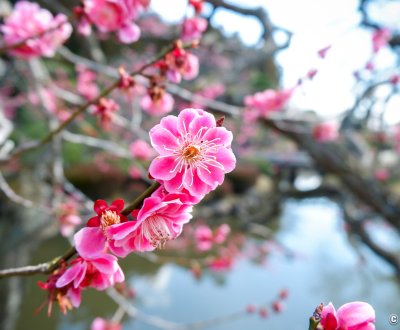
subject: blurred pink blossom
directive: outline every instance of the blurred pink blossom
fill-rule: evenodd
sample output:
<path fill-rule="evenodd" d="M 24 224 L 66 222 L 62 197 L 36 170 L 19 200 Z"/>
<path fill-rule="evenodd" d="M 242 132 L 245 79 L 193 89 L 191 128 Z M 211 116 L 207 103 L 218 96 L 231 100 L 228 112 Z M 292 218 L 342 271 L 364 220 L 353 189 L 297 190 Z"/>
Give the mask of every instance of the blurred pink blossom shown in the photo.
<path fill-rule="evenodd" d="M 54 17 L 47 9 L 40 8 L 38 4 L 25 1 L 19 1 L 15 6 L 10 16 L 6 18 L 4 23 L 0 28 L 4 36 L 4 42 L 7 47 L 10 47 L 9 53 L 15 56 L 28 59 L 34 57 L 43 56 L 50 57 L 54 56 L 56 49 L 64 43 L 70 36 L 72 31 L 72 27 L 68 22 L 67 17 L 63 14 L 59 14 Z M 13 46 L 26 40 L 23 44 L 17 47 Z"/>
<path fill-rule="evenodd" d="M 122 330 L 122 325 L 119 323 L 106 320 L 100 317 L 96 317 L 92 322 L 90 330 Z"/>
<path fill-rule="evenodd" d="M 153 98 L 149 95 L 148 94 L 144 96 L 141 100 L 141 105 L 142 109 L 151 115 L 158 116 L 160 116 L 170 112 L 173 110 L 174 102 L 174 100 L 172 96 L 168 93 L 163 92 L 159 97 L 153 97 Z"/>
<path fill-rule="evenodd" d="M 294 89 L 280 90 L 276 90 L 268 89 L 262 92 L 259 92 L 253 95 L 246 96 L 244 101 L 246 108 L 250 109 L 254 116 L 259 117 L 267 117 L 270 113 L 282 110 L 291 97 L 293 93 Z"/>
<path fill-rule="evenodd" d="M 96 83 L 97 74 L 94 72 L 82 66 L 78 66 L 77 69 L 77 89 L 78 93 L 88 100 L 94 99 L 99 93 L 99 89 Z"/>
<path fill-rule="evenodd" d="M 208 23 L 206 19 L 199 17 L 195 17 L 186 19 L 183 24 L 182 29 L 182 35 L 181 37 L 183 41 L 190 41 L 196 39 L 200 39 L 207 28 Z"/>
<path fill-rule="evenodd" d="M 376 53 L 385 46 L 386 46 L 390 39 L 392 34 L 390 30 L 386 28 L 381 28 L 383 29 L 378 29 L 373 32 L 372 37 L 372 43 L 373 53 Z"/>
<path fill-rule="evenodd" d="M 146 161 L 151 159 L 155 154 L 154 150 L 152 148 L 146 141 L 139 139 L 134 142 L 130 144 L 129 148 L 132 155 L 135 158 Z"/>

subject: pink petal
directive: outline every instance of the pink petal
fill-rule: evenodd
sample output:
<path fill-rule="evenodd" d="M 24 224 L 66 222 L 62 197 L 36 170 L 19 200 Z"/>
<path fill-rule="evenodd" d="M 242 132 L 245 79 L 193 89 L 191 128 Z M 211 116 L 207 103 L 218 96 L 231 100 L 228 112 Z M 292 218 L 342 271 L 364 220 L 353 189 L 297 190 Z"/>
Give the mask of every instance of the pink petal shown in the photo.
<path fill-rule="evenodd" d="M 220 168 L 207 164 L 208 170 L 208 171 L 202 167 L 198 167 L 197 172 L 199 179 L 203 181 L 214 189 L 219 185 L 223 183 L 224 179 L 224 173 Z"/>
<path fill-rule="evenodd" d="M 121 258 L 125 258 L 128 255 L 133 252 L 133 249 L 130 249 L 130 248 L 127 243 L 122 244 L 124 245 L 118 246 L 117 246 L 115 241 L 109 241 L 108 244 L 110 251 L 114 254 Z M 121 243 L 120 240 L 119 243 Z"/>
<path fill-rule="evenodd" d="M 170 115 L 161 119 L 160 123 L 159 125 L 169 131 L 175 136 L 179 136 L 179 133 L 177 129 L 178 125 L 178 118 L 175 116 Z M 154 126 L 157 127 L 158 127 L 158 125 Z"/>
<path fill-rule="evenodd" d="M 100 257 L 93 260 L 92 259 L 92 264 L 102 273 L 110 275 L 114 273 L 116 271 L 116 267 L 117 263 L 116 264 L 117 259 L 116 257 L 109 254 L 105 254 Z"/>
<path fill-rule="evenodd" d="M 110 226 L 106 229 L 109 238 L 113 240 L 120 240 L 124 238 L 128 235 L 134 230 L 135 222 L 133 221 L 128 221 L 123 223 Z"/>
<path fill-rule="evenodd" d="M 149 197 L 144 200 L 143 205 L 139 212 L 137 217 L 138 221 L 136 225 L 136 228 L 139 224 L 139 222 L 143 221 L 147 218 L 153 213 L 161 208 L 166 205 L 165 203 L 161 202 L 161 199 L 157 197 Z"/>
<path fill-rule="evenodd" d="M 64 274 L 59 278 L 58 279 L 56 283 L 56 287 L 60 288 L 65 286 L 72 282 L 77 276 L 81 270 L 81 263 L 76 263 L 64 272 Z"/>
<path fill-rule="evenodd" d="M 182 186 L 183 176 L 183 174 L 185 170 L 181 171 L 183 172 L 177 172 L 174 177 L 164 182 L 164 186 L 167 191 L 170 192 L 178 192 Z"/>
<path fill-rule="evenodd" d="M 108 204 L 103 200 L 96 200 L 96 202 L 94 204 L 94 211 L 99 215 L 108 208 Z"/>
<path fill-rule="evenodd" d="M 99 227 L 100 225 L 100 220 L 99 216 L 95 216 L 95 217 L 90 218 L 87 223 L 86 226 L 89 227 Z"/>
<path fill-rule="evenodd" d="M 87 267 L 87 263 L 86 261 L 82 261 L 81 264 L 80 271 L 77 275 L 74 281 L 74 287 L 77 288 L 80 286 L 86 275 Z"/>
<path fill-rule="evenodd" d="M 216 157 L 216 161 L 221 164 L 224 168 L 225 173 L 229 173 L 230 172 L 235 168 L 236 164 L 236 158 L 231 149 L 221 148 L 217 151 Z"/>
<path fill-rule="evenodd" d="M 189 192 L 191 195 L 202 198 L 202 197 L 213 189 L 198 177 L 198 175 L 194 175 L 193 178 L 193 182 L 189 182 L 189 180 L 191 181 L 190 175 L 187 175 L 187 177 L 185 181 L 185 187 Z"/>
<path fill-rule="evenodd" d="M 99 255 L 103 253 L 105 248 L 106 242 L 106 238 L 103 234 L 102 230 L 98 227 L 84 227 L 74 235 L 74 239 L 75 245 L 79 255 L 86 259 L 90 259 Z"/>
<path fill-rule="evenodd" d="M 215 119 L 211 114 L 207 114 L 193 119 L 189 126 L 189 132 L 191 132 L 193 136 L 197 136 L 196 135 L 203 127 L 202 134 L 199 136 L 202 137 L 208 130 L 209 129 L 215 127 L 216 124 Z M 217 143 L 219 143 L 218 140 Z"/>
<path fill-rule="evenodd" d="M 178 116 L 178 131 L 183 133 L 188 132 L 190 124 L 194 119 L 195 118 L 199 116 L 197 109 L 188 108 L 190 109 L 185 109 L 180 112 Z"/>
<path fill-rule="evenodd" d="M 225 146 L 226 147 L 230 147 L 232 142 L 233 138 L 232 132 L 228 131 L 225 127 L 213 127 L 215 128 L 210 128 L 206 133 L 203 138 L 208 141 L 214 141 L 216 144 Z"/>
<path fill-rule="evenodd" d="M 350 328 L 354 327 L 358 325 L 366 325 L 367 323 L 371 323 L 375 321 L 375 312 L 372 306 L 367 303 L 363 302 L 352 302 L 343 305 L 338 309 L 337 313 L 339 321 L 339 326 L 343 328 Z"/>
<path fill-rule="evenodd" d="M 152 177 L 158 180 L 169 180 L 173 178 L 176 174 L 172 170 L 175 168 L 176 164 L 175 158 L 171 157 L 156 157 L 151 163 L 149 168 L 149 172 Z"/>
<path fill-rule="evenodd" d="M 150 136 L 152 146 L 155 148 L 160 155 L 168 155 L 172 153 L 171 149 L 175 150 L 179 148 L 179 146 L 177 142 L 177 137 L 173 135 L 170 131 L 164 128 L 159 125 L 158 125 L 151 129 L 149 134 Z"/>
<path fill-rule="evenodd" d="M 140 29 L 136 24 L 132 23 L 132 24 L 127 25 L 121 29 L 119 29 L 117 35 L 120 42 L 127 44 L 132 43 L 137 41 L 140 37 L 141 33 Z"/>
<path fill-rule="evenodd" d="M 80 306 L 81 302 L 81 290 L 79 289 L 75 289 L 71 288 L 68 292 L 68 296 L 73 307 L 77 308 Z"/>

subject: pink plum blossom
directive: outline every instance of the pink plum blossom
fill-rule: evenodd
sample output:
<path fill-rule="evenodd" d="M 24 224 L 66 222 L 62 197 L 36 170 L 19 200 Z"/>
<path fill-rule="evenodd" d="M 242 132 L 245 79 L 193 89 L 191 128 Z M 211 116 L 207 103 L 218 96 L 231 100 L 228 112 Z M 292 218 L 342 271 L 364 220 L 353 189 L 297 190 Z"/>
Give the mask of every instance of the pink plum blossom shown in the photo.
<path fill-rule="evenodd" d="M 229 234 L 231 229 L 230 229 L 229 225 L 225 224 L 223 224 L 218 227 L 217 228 L 214 233 L 214 242 L 220 244 L 224 243 L 227 238 Z"/>
<path fill-rule="evenodd" d="M 216 122 L 214 116 L 200 109 L 189 109 L 182 110 L 178 116 L 168 116 L 163 118 L 160 123 L 150 130 L 151 143 L 159 155 L 152 162 L 149 169 L 150 175 L 164 184 L 165 189 L 170 192 L 180 192 L 184 189 L 193 196 L 200 198 L 224 182 L 224 174 L 230 172 L 235 168 L 236 160 L 231 148 L 232 133 L 223 127 L 216 127 Z"/>
<path fill-rule="evenodd" d="M 78 66 L 77 69 L 77 89 L 78 93 L 88 100 L 94 99 L 99 93 L 99 89 L 96 83 L 95 84 L 97 75 L 96 73 L 82 66 Z"/>
<path fill-rule="evenodd" d="M 184 41 L 188 41 L 196 39 L 200 39 L 207 28 L 208 23 L 207 20 L 201 17 L 192 17 L 194 18 L 189 18 L 184 21 L 182 28 L 182 40 Z"/>
<path fill-rule="evenodd" d="M 225 223 L 217 228 L 214 232 L 206 225 L 201 225 L 196 228 L 194 234 L 196 245 L 197 250 L 202 251 L 208 251 L 212 248 L 214 244 L 222 244 L 226 239 L 230 231 L 230 227 Z"/>
<path fill-rule="evenodd" d="M 167 72 L 167 77 L 171 82 L 176 83 L 180 83 L 182 78 L 186 80 L 192 80 L 198 76 L 199 70 L 199 62 L 198 57 L 183 49 L 178 46 L 172 52 L 168 53 L 165 57 L 165 63 L 168 69 Z"/>
<path fill-rule="evenodd" d="M 90 330 L 122 330 L 122 326 L 120 323 L 106 320 L 100 317 L 98 317 L 94 319 L 91 325 Z"/>
<path fill-rule="evenodd" d="M 272 112 L 280 111 L 284 107 L 291 97 L 293 93 L 294 89 L 282 90 L 278 90 L 266 89 L 268 90 L 251 95 L 245 97 L 244 101 L 246 108 L 250 109 L 258 117 L 266 117 Z"/>
<path fill-rule="evenodd" d="M 99 117 L 100 125 L 106 130 L 108 130 L 114 113 L 119 110 L 119 106 L 113 99 L 107 98 L 101 98 L 98 103 L 98 104 L 94 106 L 94 109 L 93 114 Z"/>
<path fill-rule="evenodd" d="M 70 36 L 72 31 L 72 27 L 68 22 L 67 17 L 63 14 L 59 14 L 54 17 L 47 9 L 40 8 L 38 4 L 25 1 L 20 1 L 15 6 L 10 16 L 6 18 L 4 23 L 0 28 L 4 36 L 4 42 L 7 47 L 10 47 L 9 53 L 18 57 L 27 59 L 40 56 L 52 57 L 55 53 L 56 49 L 66 41 Z M 20 46 L 15 47 L 13 46 L 23 42 Z"/>
<path fill-rule="evenodd" d="M 62 266 L 50 275 L 45 282 L 38 281 L 38 286 L 42 289 L 47 291 L 47 302 L 48 306 L 47 313 L 49 317 L 51 316 L 52 308 L 54 302 L 58 303 L 61 311 L 65 314 L 74 307 L 76 308 L 79 307 L 81 300 L 81 288 L 75 288 L 71 285 L 68 286 L 61 289 L 56 286 L 56 283 L 61 276 L 66 272 L 66 265 L 62 265 Z"/>
<path fill-rule="evenodd" d="M 170 112 L 173 110 L 174 102 L 174 100 L 172 96 L 168 93 L 163 92 L 159 97 L 153 97 L 149 95 L 145 95 L 142 99 L 141 102 L 141 106 L 148 114 L 156 116 L 160 116 Z"/>
<path fill-rule="evenodd" d="M 375 30 L 372 36 L 372 44 L 373 52 L 376 53 L 385 46 L 386 46 L 389 41 L 391 37 L 391 32 L 390 30 L 386 28 L 382 28 L 382 29 Z"/>
<path fill-rule="evenodd" d="M 324 330 L 375 330 L 375 312 L 372 306 L 367 303 L 363 302 L 351 302 L 343 305 L 336 311 L 331 302 L 326 306 L 323 307 L 322 313 L 321 324 Z"/>
<path fill-rule="evenodd" d="M 115 283 L 120 283 L 124 281 L 124 275 L 120 267 L 117 262 L 117 257 L 109 254 L 102 254 L 90 259 L 86 259 L 79 257 L 72 261 L 69 268 L 56 280 L 56 288 L 70 287 L 71 285 L 73 289 L 83 289 L 87 287 L 95 288 L 97 290 L 104 290 L 109 287 L 114 286 Z"/>
<path fill-rule="evenodd" d="M 146 141 L 138 139 L 129 146 L 131 154 L 135 158 L 146 161 L 150 159 L 154 156 L 154 151 L 151 147 Z"/>
<path fill-rule="evenodd" d="M 109 234 L 116 240 L 116 244 L 120 249 L 125 249 L 128 253 L 134 251 L 150 251 L 159 248 L 163 248 L 167 241 L 174 239 L 181 234 L 183 225 L 191 219 L 192 204 L 188 195 L 180 193 L 168 193 L 161 187 L 150 196 L 144 200 L 143 205 L 140 210 L 133 211 L 137 221 L 132 221 L 109 229 Z"/>
<path fill-rule="evenodd" d="M 124 206 L 124 201 L 118 198 L 109 205 L 103 200 L 97 200 L 94 205 L 94 210 L 97 214 L 97 215 L 89 219 L 86 227 L 77 232 L 74 236 L 75 245 L 78 252 L 83 258 L 92 259 L 93 257 L 103 253 L 109 248 L 116 255 L 123 257 L 127 254 L 125 250 L 115 246 L 115 242 L 109 233 L 109 229 L 127 221 L 127 217 L 121 213 Z M 115 235 L 118 231 L 114 231 Z"/>
<path fill-rule="evenodd" d="M 79 31 L 86 35 L 91 33 L 90 23 L 96 26 L 99 31 L 104 33 L 115 32 L 119 40 L 123 43 L 131 43 L 137 41 L 140 37 L 141 32 L 139 27 L 132 21 L 137 18 L 140 11 L 148 6 L 149 1 L 127 0 L 83 0 L 83 8 L 76 10 L 79 18 Z"/>
<path fill-rule="evenodd" d="M 320 142 L 325 142 L 334 141 L 338 139 L 339 135 L 339 129 L 337 124 L 335 123 L 330 122 L 326 122 L 324 123 L 320 123 L 315 126 L 314 126 L 312 134 L 315 140 L 319 141 Z"/>
<path fill-rule="evenodd" d="M 71 235 L 74 231 L 76 227 L 82 223 L 82 220 L 79 215 L 77 209 L 77 205 L 72 201 L 71 201 L 61 204 L 57 212 L 60 226 L 60 231 L 62 235 L 66 237 Z"/>

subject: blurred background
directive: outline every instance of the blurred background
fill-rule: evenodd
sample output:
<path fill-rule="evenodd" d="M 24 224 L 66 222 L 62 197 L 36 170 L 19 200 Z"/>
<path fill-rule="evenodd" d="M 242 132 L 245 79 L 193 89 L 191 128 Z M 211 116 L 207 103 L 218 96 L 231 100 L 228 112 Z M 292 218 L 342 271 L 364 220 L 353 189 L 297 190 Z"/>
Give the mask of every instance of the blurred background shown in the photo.
<path fill-rule="evenodd" d="M 46 314 L 46 293 L 35 284 L 46 279 L 41 275 L 0 280 L 0 326 L 4 329 L 89 329 L 94 317 L 122 319 L 123 329 L 174 329 L 157 318 L 185 325 L 182 329 L 307 329 L 309 318 L 318 304 L 331 302 L 337 307 L 349 301 L 366 301 L 376 309 L 376 329 L 390 329 L 389 314 L 400 314 L 400 239 L 400 164 L 399 32 L 400 2 L 395 0 L 241 0 L 206 0 L 201 14 L 209 23 L 199 46 L 193 52 L 201 60 L 198 78 L 178 85 L 168 84 L 166 89 L 175 99 L 174 114 L 187 107 L 201 107 L 226 118 L 224 125 L 235 133 L 233 147 L 238 161 L 236 169 L 226 177 L 224 184 L 194 207 L 194 217 L 175 241 L 169 242 L 164 250 L 130 256 L 122 261 L 130 303 L 141 313 L 135 318 L 124 314 L 110 297 L 102 292 L 85 290 L 81 307 L 63 316 L 56 305 L 50 318 Z M 94 117 L 81 118 L 49 147 L 25 155 L 2 166 L 0 180 L 0 268 L 41 263 L 62 254 L 70 244 L 60 233 L 60 218 L 71 214 L 87 222 L 93 200 L 123 198 L 130 201 L 148 186 L 147 169 L 151 159 L 132 153 L 131 144 L 140 139 L 149 142 L 148 131 L 159 120 L 142 111 L 139 99 L 147 92 L 145 87 L 137 85 L 133 94 L 114 93 L 122 112 L 108 131 L 101 130 Z M 120 46 L 112 35 L 96 32 L 86 39 L 75 33 L 54 58 L 38 61 L 19 61 L 3 53 L 0 64 L 1 152 L 39 138 L 86 98 L 78 83 L 95 88 L 106 87 L 121 64 L 130 72 L 179 36 L 182 22 L 193 13 L 186 0 L 151 0 L 149 9 L 136 20 L 143 34 L 138 43 Z M 69 14 L 78 1 L 40 1 L 49 11 Z M 1 6 L 4 18 L 15 1 L 6 2 Z"/>

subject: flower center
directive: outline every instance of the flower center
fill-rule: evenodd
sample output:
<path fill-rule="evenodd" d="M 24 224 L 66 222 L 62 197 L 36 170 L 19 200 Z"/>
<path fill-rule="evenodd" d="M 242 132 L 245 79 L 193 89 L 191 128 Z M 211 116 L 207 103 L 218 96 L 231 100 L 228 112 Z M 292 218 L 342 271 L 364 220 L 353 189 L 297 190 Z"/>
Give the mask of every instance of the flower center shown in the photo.
<path fill-rule="evenodd" d="M 189 146 L 184 149 L 182 154 L 185 159 L 187 160 L 191 160 L 197 156 L 200 152 L 200 151 L 197 147 L 193 146 Z"/>
<path fill-rule="evenodd" d="M 115 224 L 119 224 L 120 222 L 120 216 L 114 211 L 108 210 L 104 212 L 103 212 L 101 217 L 100 226 L 103 231 L 108 227 Z"/>
<path fill-rule="evenodd" d="M 158 248 L 163 249 L 167 241 L 173 239 L 173 238 L 165 220 L 161 217 L 157 215 L 153 215 L 145 220 L 143 223 L 143 232 L 142 232 L 144 236 L 154 248 Z"/>

